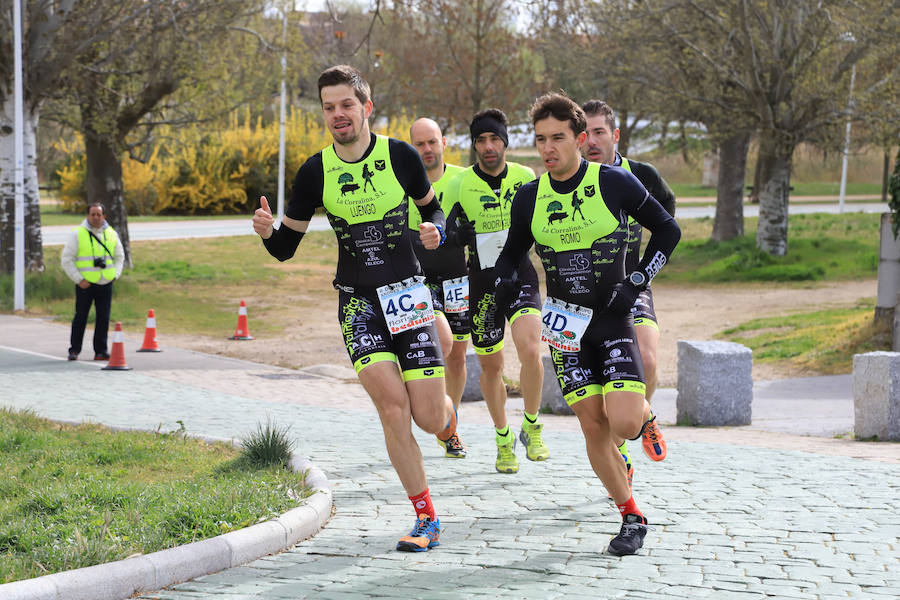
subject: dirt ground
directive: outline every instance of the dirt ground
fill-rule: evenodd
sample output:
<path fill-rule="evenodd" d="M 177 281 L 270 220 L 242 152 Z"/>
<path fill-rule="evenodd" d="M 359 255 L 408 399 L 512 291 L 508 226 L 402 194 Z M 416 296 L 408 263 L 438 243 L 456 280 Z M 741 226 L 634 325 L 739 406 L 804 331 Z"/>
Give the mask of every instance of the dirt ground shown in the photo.
<path fill-rule="evenodd" d="M 348 377 L 354 377 L 337 325 L 337 296 L 330 284 L 333 265 L 307 265 L 283 266 L 290 273 L 289 283 L 277 289 L 258 290 L 246 296 L 250 331 L 257 339 L 249 342 L 191 336 L 166 336 L 167 342 L 183 348 L 293 368 L 301 368 L 319 364 L 328 364 L 348 367 Z M 715 334 L 753 318 L 805 312 L 828 308 L 852 307 L 858 299 L 876 296 L 878 282 L 874 279 L 864 281 L 812 284 L 802 288 L 782 286 L 778 284 L 727 286 L 671 286 L 660 284 L 654 285 L 654 302 L 660 323 L 659 382 L 660 387 L 675 387 L 677 382 L 677 340 L 712 340 Z M 753 380 L 766 380 L 815 375 L 786 365 L 753 364 Z M 519 380 L 519 366 L 513 352 L 507 352 L 506 375 L 513 380 Z M 266 322 L 263 334 L 255 330 L 254 312 L 262 305 Z"/>

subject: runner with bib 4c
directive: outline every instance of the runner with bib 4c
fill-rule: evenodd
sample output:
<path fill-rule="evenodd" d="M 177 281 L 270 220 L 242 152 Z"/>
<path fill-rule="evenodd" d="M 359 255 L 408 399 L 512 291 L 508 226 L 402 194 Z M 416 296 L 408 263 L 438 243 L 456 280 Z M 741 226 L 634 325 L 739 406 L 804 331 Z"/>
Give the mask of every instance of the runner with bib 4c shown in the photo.
<path fill-rule="evenodd" d="M 439 545 L 440 527 L 429 492 L 422 455 L 411 429 L 411 419 L 423 430 L 446 440 L 455 435 L 456 414 L 444 388 L 443 361 L 434 323 L 434 308 L 411 245 L 408 224 L 409 196 L 422 216 L 417 235 L 425 248 L 434 249 L 443 241 L 444 217 L 418 154 L 409 144 L 370 133 L 368 121 L 373 107 L 368 84 L 354 67 L 341 65 L 325 70 L 317 80 L 324 119 L 335 143 L 307 160 L 298 171 L 294 181 L 291 200 L 280 228 L 274 229 L 274 219 L 265 196 L 252 221 L 268 252 L 281 261 L 292 258 L 316 208 L 323 207 L 338 239 L 337 275 L 333 285 L 339 292 L 339 320 L 347 350 L 361 382 L 378 410 L 390 459 L 414 507 L 417 521 L 410 534 L 397 542 L 398 551 L 424 551 Z"/>
<path fill-rule="evenodd" d="M 666 262 L 681 236 L 677 223 L 631 174 L 623 169 L 583 161 L 578 150 L 585 137 L 585 114 L 577 104 L 562 94 L 548 94 L 537 99 L 531 110 L 537 148 L 548 172 L 534 182 L 522 186 L 514 199 L 509 236 L 495 267 L 497 296 L 510 293 L 521 259 L 534 243 L 546 273 L 547 297 L 542 315 L 542 337 L 549 342 L 560 388 L 583 428 L 589 461 L 616 504 L 624 520 L 620 531 L 607 548 L 614 555 L 633 554 L 642 546 L 647 523 L 628 486 L 624 464 L 615 445 L 615 437 L 632 439 L 640 435 L 645 386 L 631 312 L 636 297 Z M 629 215 L 653 233 L 637 269 L 626 276 L 624 259 Z"/>

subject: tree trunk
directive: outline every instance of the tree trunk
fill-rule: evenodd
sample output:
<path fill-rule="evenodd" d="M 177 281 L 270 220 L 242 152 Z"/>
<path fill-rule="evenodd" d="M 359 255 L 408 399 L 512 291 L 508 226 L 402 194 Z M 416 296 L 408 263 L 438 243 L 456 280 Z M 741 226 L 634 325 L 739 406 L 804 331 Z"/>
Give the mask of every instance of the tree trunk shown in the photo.
<path fill-rule="evenodd" d="M 703 159 L 702 165 L 701 186 L 705 188 L 711 188 L 718 185 L 720 169 L 720 148 L 715 148 L 706 153 Z"/>
<path fill-rule="evenodd" d="M 620 132 L 620 137 L 616 147 L 616 150 L 623 156 L 627 156 L 629 152 L 631 130 L 628 126 L 628 110 L 618 112 L 618 124 Z"/>
<path fill-rule="evenodd" d="M 723 140 L 719 147 L 719 159 L 716 212 L 711 239 L 715 241 L 726 241 L 744 235 L 743 207 L 743 192 L 745 181 L 747 154 L 749 149 L 750 133 L 742 133 Z"/>
<path fill-rule="evenodd" d="M 0 116 L 0 273 L 13 274 L 15 266 L 15 227 L 16 209 L 15 186 L 14 100 L 13 94 L 6 94 L 3 103 L 3 110 Z M 30 106 L 26 99 L 24 110 L 24 221 L 25 255 L 24 259 L 26 270 L 36 272 L 44 270 L 42 247 L 41 222 L 36 161 L 36 131 L 39 114 L 39 108 Z"/>
<path fill-rule="evenodd" d="M 759 153 L 760 173 L 759 218 L 756 240 L 757 247 L 771 255 L 784 256 L 787 250 L 788 205 L 793 148 L 792 144 L 778 141 L 776 132 L 764 132 L 761 136 Z"/>
<path fill-rule="evenodd" d="M 690 165 L 691 163 L 690 155 L 688 151 L 688 145 L 686 132 L 685 121 L 681 120 L 683 121 L 679 121 L 679 140 L 680 148 L 683 160 L 686 165 Z"/>
<path fill-rule="evenodd" d="M 104 205 L 107 222 L 116 230 L 125 253 L 125 265 L 130 268 L 132 264 L 123 187 L 121 163 L 118 153 L 108 142 L 105 137 L 86 130 L 84 135 L 86 166 L 86 188 L 88 203 L 100 202 Z"/>
<path fill-rule="evenodd" d="M 881 200 L 882 203 L 887 203 L 888 199 L 888 193 L 890 170 L 890 148 L 886 148 L 884 151 L 883 162 L 883 176 Z"/>

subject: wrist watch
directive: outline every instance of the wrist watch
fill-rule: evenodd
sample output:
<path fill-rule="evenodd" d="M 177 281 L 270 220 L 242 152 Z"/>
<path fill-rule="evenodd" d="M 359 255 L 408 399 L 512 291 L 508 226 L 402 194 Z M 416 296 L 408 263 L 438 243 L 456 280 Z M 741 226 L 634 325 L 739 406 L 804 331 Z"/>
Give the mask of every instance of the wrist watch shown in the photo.
<path fill-rule="evenodd" d="M 642 271 L 634 271 L 628 276 L 628 280 L 634 287 L 639 288 L 643 288 L 648 280 Z"/>

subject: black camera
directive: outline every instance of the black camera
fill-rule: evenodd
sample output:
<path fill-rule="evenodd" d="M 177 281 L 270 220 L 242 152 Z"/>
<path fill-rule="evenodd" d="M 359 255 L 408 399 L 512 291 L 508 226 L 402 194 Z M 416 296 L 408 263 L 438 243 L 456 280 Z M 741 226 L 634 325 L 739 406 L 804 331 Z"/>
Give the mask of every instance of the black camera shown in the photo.
<path fill-rule="evenodd" d="M 101 268 L 101 269 L 106 267 L 106 258 L 104 257 L 94 257 L 93 262 L 94 267 Z"/>

